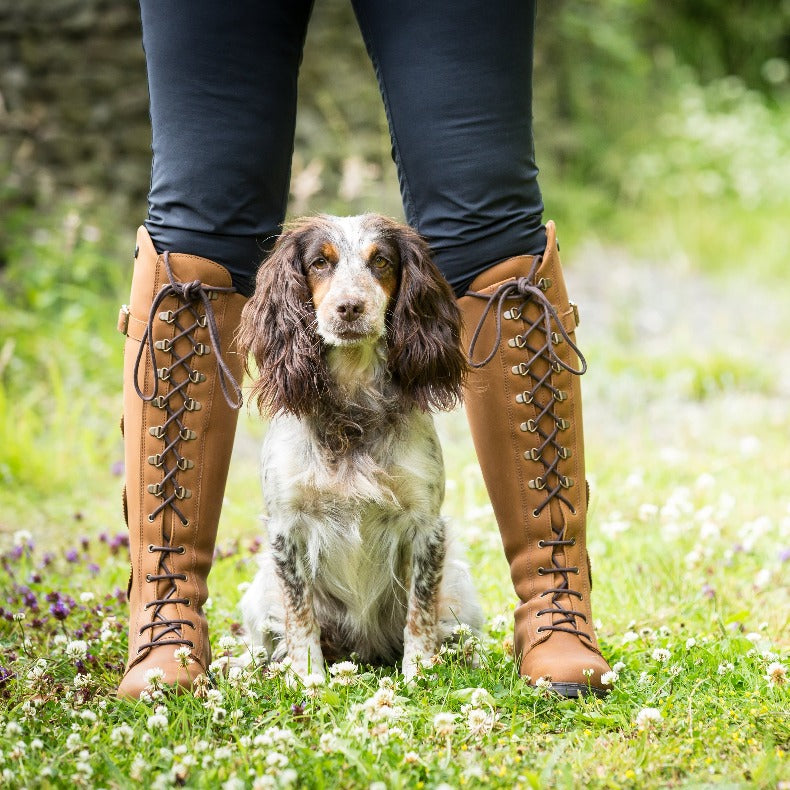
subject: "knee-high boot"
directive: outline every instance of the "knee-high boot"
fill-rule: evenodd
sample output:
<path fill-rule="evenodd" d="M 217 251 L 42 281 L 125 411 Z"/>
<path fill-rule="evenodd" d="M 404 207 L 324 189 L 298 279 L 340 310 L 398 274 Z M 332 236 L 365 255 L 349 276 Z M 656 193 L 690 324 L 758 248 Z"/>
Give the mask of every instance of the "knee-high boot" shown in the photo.
<path fill-rule="evenodd" d="M 602 693 L 601 675 L 610 670 L 597 645 L 590 604 L 591 579 L 586 544 L 587 487 L 585 477 L 579 376 L 587 366 L 575 343 L 577 308 L 569 302 L 559 260 L 554 224 L 547 224 L 548 242 L 544 256 L 520 256 L 501 262 L 477 277 L 460 301 L 472 368 L 465 396 L 466 410 L 480 464 L 498 524 L 519 603 L 515 613 L 515 650 L 520 673 L 536 683 L 539 678 L 549 679 L 556 692 L 573 698 L 589 690 Z"/>
<path fill-rule="evenodd" d="M 208 594 L 207 579 L 212 562 L 218 523 L 241 397 L 242 356 L 235 351 L 233 340 L 245 299 L 233 290 L 229 273 L 220 265 L 200 257 L 183 254 L 157 254 L 145 228 L 139 228 L 130 303 L 121 310 L 118 328 L 126 334 L 124 377 L 125 512 L 130 536 L 131 574 L 129 584 L 129 659 L 118 695 L 136 699 L 149 684 L 151 669 L 161 670 L 160 683 L 187 687 L 208 668 L 210 657 L 207 623 L 203 608 Z"/>

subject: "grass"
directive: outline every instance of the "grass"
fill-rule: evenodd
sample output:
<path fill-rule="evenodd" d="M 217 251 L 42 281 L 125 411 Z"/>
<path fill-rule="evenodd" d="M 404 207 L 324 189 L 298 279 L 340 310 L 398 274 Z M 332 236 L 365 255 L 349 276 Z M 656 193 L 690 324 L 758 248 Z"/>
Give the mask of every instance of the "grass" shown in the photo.
<path fill-rule="evenodd" d="M 630 248 L 573 237 L 563 248 L 572 296 L 581 306 L 580 340 L 591 367 L 584 381 L 588 471 L 592 486 L 589 538 L 595 584 L 593 606 L 604 653 L 620 672 L 607 698 L 565 702 L 518 680 L 510 654 L 512 593 L 499 539 L 461 413 L 439 417 L 448 473 L 446 511 L 465 541 L 488 619 L 477 668 L 447 652 L 415 683 L 405 686 L 396 671 L 361 667 L 343 684 L 290 688 L 279 673 L 260 666 L 240 674 L 219 672 L 209 696 L 167 696 L 136 705 L 113 698 L 125 656 L 125 585 L 129 567 L 120 515 L 120 397 L 121 337 L 114 332 L 115 313 L 128 285 L 127 251 L 79 214 L 21 219 L 11 253 L 0 297 L 0 776 L 7 787 L 167 787 L 587 787 L 790 787 L 790 683 L 782 673 L 790 666 L 790 466 L 787 462 L 790 320 L 787 285 L 744 275 L 747 248 L 771 243 L 747 225 L 725 231 L 737 241 L 725 266 L 717 254 L 692 267 L 697 241 L 673 247 L 678 211 L 670 206 Z M 237 607 L 244 584 L 252 579 L 260 527 L 256 458 L 264 427 L 253 413 L 241 417 L 213 574 L 210 618 L 215 657 L 242 654 Z M 784 210 L 761 216 L 759 228 L 777 227 Z M 711 214 L 696 224 L 712 228 Z"/>

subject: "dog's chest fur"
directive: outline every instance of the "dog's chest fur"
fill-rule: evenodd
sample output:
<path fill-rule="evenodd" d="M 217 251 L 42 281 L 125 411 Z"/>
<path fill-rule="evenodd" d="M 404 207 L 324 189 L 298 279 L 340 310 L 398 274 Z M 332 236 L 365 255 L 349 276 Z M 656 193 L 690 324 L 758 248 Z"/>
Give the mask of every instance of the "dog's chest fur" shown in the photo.
<path fill-rule="evenodd" d="M 431 417 L 415 409 L 395 411 L 380 381 L 369 381 L 366 392 L 364 382 L 351 393 L 344 393 L 347 405 L 339 417 L 362 429 L 345 453 L 333 453 L 322 432 L 326 425 L 281 414 L 273 418 L 262 449 L 263 490 L 269 517 L 270 536 L 284 529 L 298 531 L 314 583 L 315 609 L 324 634 L 332 634 L 331 641 L 366 647 L 370 658 L 392 659 L 401 649 L 410 580 L 411 555 L 410 547 L 417 530 L 432 529 L 438 518 L 444 492 L 444 472 L 439 444 Z"/>

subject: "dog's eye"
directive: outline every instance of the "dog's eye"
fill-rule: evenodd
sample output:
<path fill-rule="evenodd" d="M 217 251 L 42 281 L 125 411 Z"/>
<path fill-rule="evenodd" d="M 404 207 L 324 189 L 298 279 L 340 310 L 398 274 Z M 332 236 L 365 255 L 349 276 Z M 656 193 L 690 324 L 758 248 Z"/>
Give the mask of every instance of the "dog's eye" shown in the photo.
<path fill-rule="evenodd" d="M 324 270 L 329 266 L 328 262 L 325 258 L 321 257 L 317 257 L 311 262 L 310 267 L 319 271 Z"/>
<path fill-rule="evenodd" d="M 390 261 L 386 258 L 381 255 L 376 255 L 373 260 L 373 264 L 375 268 L 380 270 L 385 268 L 390 265 Z"/>

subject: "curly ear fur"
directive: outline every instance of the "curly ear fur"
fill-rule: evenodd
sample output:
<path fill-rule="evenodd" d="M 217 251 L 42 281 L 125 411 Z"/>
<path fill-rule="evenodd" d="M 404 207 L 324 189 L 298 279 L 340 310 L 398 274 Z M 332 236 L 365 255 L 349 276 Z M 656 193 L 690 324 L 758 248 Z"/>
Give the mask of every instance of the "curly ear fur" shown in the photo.
<path fill-rule="evenodd" d="M 401 268 L 399 287 L 394 303 L 390 310 L 388 339 L 389 345 L 388 364 L 393 380 L 400 388 L 405 399 L 414 403 L 423 410 L 430 408 L 449 410 L 461 400 L 462 388 L 467 372 L 467 361 L 461 349 L 461 318 L 452 289 L 433 263 L 428 245 L 417 233 L 399 224 L 388 222 L 388 232 L 399 248 Z"/>
<path fill-rule="evenodd" d="M 313 411 L 315 402 L 326 381 L 325 363 L 321 355 L 321 342 L 315 331 L 315 315 L 310 292 L 303 272 L 298 238 L 299 228 L 281 235 L 270 255 L 258 270 L 255 292 L 243 309 L 237 343 L 247 358 L 247 371 L 254 380 L 252 392 L 261 413 L 271 415 L 281 410 L 301 417 Z M 250 368 L 249 353 L 254 358 L 258 374 Z"/>

